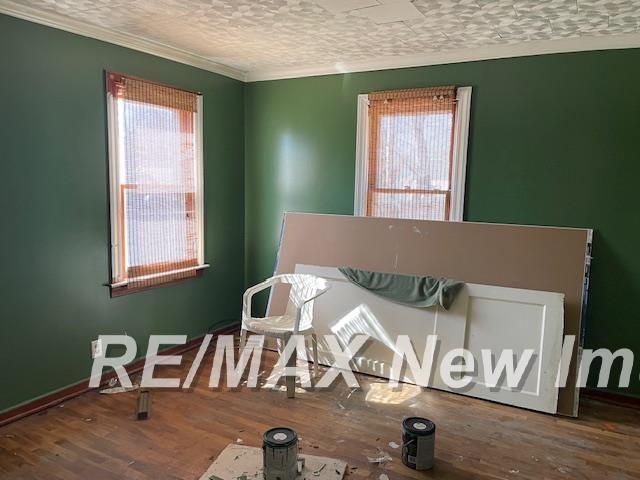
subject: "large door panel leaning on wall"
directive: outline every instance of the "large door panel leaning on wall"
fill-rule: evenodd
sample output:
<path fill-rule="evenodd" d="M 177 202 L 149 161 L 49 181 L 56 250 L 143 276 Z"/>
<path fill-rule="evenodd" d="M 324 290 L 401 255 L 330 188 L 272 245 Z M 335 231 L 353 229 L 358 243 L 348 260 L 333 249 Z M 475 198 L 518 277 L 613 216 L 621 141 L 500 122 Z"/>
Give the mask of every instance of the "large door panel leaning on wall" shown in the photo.
<path fill-rule="evenodd" d="M 333 358 L 322 336 L 328 334 L 336 335 L 343 345 L 347 345 L 354 334 L 365 333 L 373 339 L 354 358 L 355 370 L 389 379 L 398 335 L 409 335 L 418 360 L 422 361 L 428 335 L 437 335 L 439 344 L 434 357 L 434 364 L 429 386 L 440 389 L 548 413 L 557 413 L 558 388 L 554 385 L 561 356 L 563 325 L 563 294 L 474 284 L 467 284 L 448 311 L 438 307 L 418 308 L 403 305 L 389 301 L 351 283 L 337 268 L 297 264 L 295 272 L 320 276 L 330 281 L 331 289 L 314 302 L 314 326 L 319 337 L 319 351 L 320 363 L 331 366 Z M 517 364 L 526 348 L 534 351 L 528 364 L 522 382 L 512 389 L 506 385 L 504 375 L 496 387 L 486 385 L 484 376 L 485 368 L 482 349 L 490 349 L 496 358 L 505 350 L 512 350 Z M 450 388 L 440 375 L 440 364 L 446 352 L 463 347 L 472 353 L 476 361 L 474 372 L 469 374 L 470 384 L 459 392 Z M 416 384 L 411 369 L 405 368 L 399 380 Z M 495 359 L 488 365 L 493 371 Z"/>
<path fill-rule="evenodd" d="M 286 213 L 284 219 L 282 234 L 275 273 L 293 273 L 298 265 L 333 267 L 346 266 L 374 271 L 453 278 L 470 284 L 559 293 L 564 295 L 564 335 L 574 335 L 576 339 L 572 353 L 566 386 L 559 389 L 557 414 L 577 416 L 579 389 L 576 385 L 577 370 L 582 344 L 582 316 L 588 283 L 588 267 L 591 251 L 592 230 L 586 229 L 512 225 L 465 222 L 446 222 L 296 213 Z M 284 311 L 287 299 L 287 289 L 276 288 L 270 300 L 268 314 L 274 315 Z M 477 348 L 478 342 L 487 340 L 475 335 L 469 338 L 469 348 Z M 472 308 L 489 307 L 476 302 Z"/>

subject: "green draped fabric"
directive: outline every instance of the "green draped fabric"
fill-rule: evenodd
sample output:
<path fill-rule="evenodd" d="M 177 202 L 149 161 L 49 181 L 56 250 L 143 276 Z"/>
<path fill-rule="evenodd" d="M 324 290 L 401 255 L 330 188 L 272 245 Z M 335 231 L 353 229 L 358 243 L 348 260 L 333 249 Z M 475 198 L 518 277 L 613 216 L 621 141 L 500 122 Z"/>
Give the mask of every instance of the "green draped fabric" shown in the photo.
<path fill-rule="evenodd" d="M 450 308 L 459 292 L 463 289 L 464 283 L 446 278 L 437 278 L 429 276 L 416 276 L 370 271 L 347 267 L 339 267 L 340 271 L 353 283 L 374 293 L 397 303 L 415 307 L 431 307 L 440 304 L 446 311 Z"/>

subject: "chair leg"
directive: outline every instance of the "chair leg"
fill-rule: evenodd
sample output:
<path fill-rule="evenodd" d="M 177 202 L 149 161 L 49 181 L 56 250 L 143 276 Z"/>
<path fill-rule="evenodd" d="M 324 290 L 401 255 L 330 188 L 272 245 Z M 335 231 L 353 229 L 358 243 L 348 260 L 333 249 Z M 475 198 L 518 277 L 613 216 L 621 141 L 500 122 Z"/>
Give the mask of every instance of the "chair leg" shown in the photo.
<path fill-rule="evenodd" d="M 241 330 L 240 336 L 239 351 L 242 352 L 245 347 L 246 343 L 247 334 L 247 330 L 243 328 Z"/>
<path fill-rule="evenodd" d="M 295 382 L 296 378 L 295 375 L 286 375 L 285 377 L 287 396 L 289 398 L 295 398 Z M 296 364 L 297 356 L 297 352 L 295 348 L 294 348 L 290 356 L 287 360 L 287 368 L 295 368 Z M 284 340 L 285 346 L 290 342 L 291 336 L 289 333 Z M 285 350 L 286 346 L 282 348 Z"/>
<path fill-rule="evenodd" d="M 313 357 L 314 363 L 314 377 L 318 377 L 317 376 L 319 372 L 318 352 L 318 348 L 317 335 L 314 333 L 311 334 L 312 340 Z"/>

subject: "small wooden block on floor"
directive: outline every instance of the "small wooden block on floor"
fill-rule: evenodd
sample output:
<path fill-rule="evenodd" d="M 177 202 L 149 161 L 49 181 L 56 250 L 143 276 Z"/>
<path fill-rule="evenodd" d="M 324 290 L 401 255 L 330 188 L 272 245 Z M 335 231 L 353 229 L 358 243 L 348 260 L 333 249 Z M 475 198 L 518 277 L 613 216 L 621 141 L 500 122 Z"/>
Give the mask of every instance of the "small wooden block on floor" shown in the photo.
<path fill-rule="evenodd" d="M 137 412 L 137 420 L 144 420 L 149 419 L 151 402 L 150 397 L 150 392 L 147 390 L 142 390 L 138 398 L 137 409 L 136 414 Z"/>
<path fill-rule="evenodd" d="M 229 444 L 205 473 L 201 476 L 199 480 L 237 480 L 240 476 L 250 480 L 263 480 L 262 468 L 263 470 L 262 449 L 234 444 Z M 347 466 L 346 462 L 330 458 L 301 454 L 300 457 L 305 459 L 305 465 L 302 473 L 298 476 L 298 480 L 342 480 Z"/>

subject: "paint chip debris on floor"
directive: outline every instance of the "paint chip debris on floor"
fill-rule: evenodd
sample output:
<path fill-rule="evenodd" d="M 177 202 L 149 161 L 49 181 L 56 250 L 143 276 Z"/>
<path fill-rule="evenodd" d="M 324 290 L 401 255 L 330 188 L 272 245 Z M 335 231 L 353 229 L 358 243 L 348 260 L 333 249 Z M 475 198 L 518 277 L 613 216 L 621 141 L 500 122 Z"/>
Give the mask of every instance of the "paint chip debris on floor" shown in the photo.
<path fill-rule="evenodd" d="M 366 456 L 369 463 L 373 464 L 384 465 L 387 463 L 392 461 L 392 457 L 385 451 L 378 448 L 377 450 L 372 452 L 370 451 L 363 451 L 364 455 Z"/>

